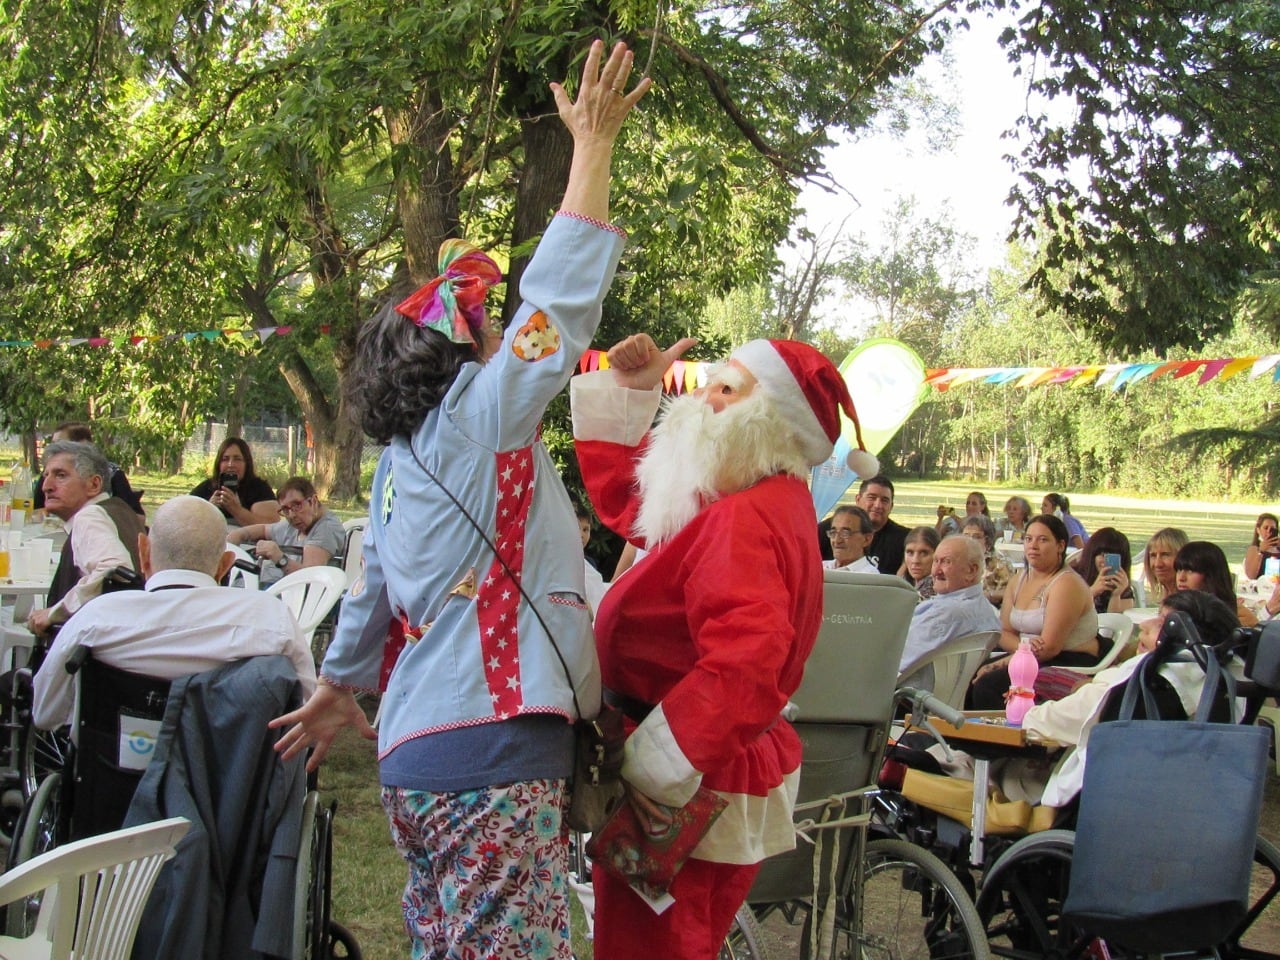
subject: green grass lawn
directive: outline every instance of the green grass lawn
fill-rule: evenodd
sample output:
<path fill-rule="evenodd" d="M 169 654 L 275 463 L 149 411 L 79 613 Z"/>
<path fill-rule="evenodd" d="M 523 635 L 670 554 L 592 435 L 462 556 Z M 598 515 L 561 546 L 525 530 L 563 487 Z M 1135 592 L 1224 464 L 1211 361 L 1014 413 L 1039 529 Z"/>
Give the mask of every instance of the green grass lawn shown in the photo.
<path fill-rule="evenodd" d="M 1141 550 L 1152 533 L 1166 526 L 1178 527 L 1186 531 L 1192 540 L 1208 540 L 1221 546 L 1231 564 L 1240 563 L 1251 538 L 1256 515 L 1263 511 L 1276 512 L 1276 505 L 1240 504 L 1202 501 L 1150 500 L 1096 493 L 1075 493 L 1061 490 L 1070 498 L 1073 515 L 1082 521 L 1090 532 L 1105 526 L 1115 527 L 1128 537 L 1134 554 Z M 978 490 L 986 495 L 993 520 L 1003 516 L 1003 504 L 1012 495 L 1026 496 L 1036 513 L 1047 489 L 1003 488 L 979 483 L 946 481 L 924 482 L 905 481 L 897 484 L 893 519 L 907 526 L 936 523 L 936 506 L 943 504 L 955 507 L 957 514 L 963 516 L 965 499 L 969 491 Z M 852 503 L 855 487 L 843 499 Z"/>
<path fill-rule="evenodd" d="M 408 955 L 408 941 L 401 922 L 400 900 L 407 869 L 392 845 L 388 823 L 380 802 L 375 745 L 346 730 L 338 739 L 319 772 L 319 789 L 324 803 L 336 798 L 338 805 L 334 823 L 334 859 L 332 893 L 332 917 L 354 933 L 367 960 L 390 960 Z"/>

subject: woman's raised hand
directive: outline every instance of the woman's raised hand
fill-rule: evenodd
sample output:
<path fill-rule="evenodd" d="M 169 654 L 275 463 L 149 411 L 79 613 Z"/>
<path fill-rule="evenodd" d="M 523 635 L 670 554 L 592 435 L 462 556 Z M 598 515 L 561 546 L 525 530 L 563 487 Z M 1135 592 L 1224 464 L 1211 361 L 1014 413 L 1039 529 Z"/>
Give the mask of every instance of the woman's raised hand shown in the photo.
<path fill-rule="evenodd" d="M 553 82 L 551 88 L 560 116 L 573 137 L 574 149 L 568 181 L 561 207 L 562 212 L 602 222 L 609 221 L 610 168 L 614 143 L 625 117 L 651 86 L 649 78 L 642 78 L 629 93 L 626 89 L 634 57 L 623 42 L 616 44 L 604 65 L 600 65 L 604 47 L 600 40 L 593 42 L 588 54 L 576 99 L 571 101 L 561 85 Z"/>
<path fill-rule="evenodd" d="M 623 42 L 617 43 L 601 67 L 604 43 L 598 39 L 591 44 L 576 97 L 572 102 L 561 84 L 552 82 L 550 86 L 561 118 L 576 141 L 599 140 L 612 145 L 626 116 L 651 87 L 651 79 L 643 77 L 629 93 L 626 88 L 632 68 L 634 55 Z"/>

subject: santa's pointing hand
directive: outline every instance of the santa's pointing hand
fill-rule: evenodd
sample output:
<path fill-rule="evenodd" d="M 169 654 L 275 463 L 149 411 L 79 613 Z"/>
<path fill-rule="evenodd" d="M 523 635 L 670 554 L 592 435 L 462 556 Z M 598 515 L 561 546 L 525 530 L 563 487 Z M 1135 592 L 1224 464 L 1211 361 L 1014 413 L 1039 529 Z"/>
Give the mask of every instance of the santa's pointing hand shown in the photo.
<path fill-rule="evenodd" d="M 648 390 L 661 383 L 666 370 L 698 341 L 692 338 L 682 338 L 663 352 L 648 334 L 641 333 L 625 338 L 607 352 L 608 362 L 618 386 L 630 389 Z"/>

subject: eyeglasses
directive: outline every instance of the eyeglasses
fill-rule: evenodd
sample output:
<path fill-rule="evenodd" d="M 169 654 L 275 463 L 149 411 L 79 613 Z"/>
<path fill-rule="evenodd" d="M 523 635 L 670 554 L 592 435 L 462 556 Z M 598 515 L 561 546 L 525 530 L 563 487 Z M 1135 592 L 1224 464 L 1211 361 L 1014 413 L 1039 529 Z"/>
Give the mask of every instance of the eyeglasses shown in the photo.
<path fill-rule="evenodd" d="M 291 514 L 310 502 L 310 497 L 287 504 L 281 504 L 278 513 L 283 516 Z"/>
<path fill-rule="evenodd" d="M 846 540 L 854 536 L 860 536 L 865 534 L 862 530 L 855 531 L 844 529 L 831 529 L 827 531 L 828 538 L 834 541 L 841 541 Z"/>

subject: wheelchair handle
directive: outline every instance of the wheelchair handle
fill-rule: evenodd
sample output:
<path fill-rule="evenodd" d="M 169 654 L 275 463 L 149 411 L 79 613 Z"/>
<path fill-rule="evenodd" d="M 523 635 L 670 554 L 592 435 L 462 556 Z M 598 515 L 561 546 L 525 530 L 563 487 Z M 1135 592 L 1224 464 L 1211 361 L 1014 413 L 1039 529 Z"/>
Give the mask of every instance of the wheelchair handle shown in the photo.
<path fill-rule="evenodd" d="M 931 715 L 939 718 L 954 727 L 961 727 L 967 720 L 963 712 L 954 708 L 934 696 L 930 692 L 906 686 L 896 689 L 895 697 L 910 704 L 912 717 L 918 717 L 922 723 Z"/>
<path fill-rule="evenodd" d="M 91 648 L 80 643 L 69 656 L 65 663 L 65 671 L 72 676 L 78 673 L 91 654 Z"/>

